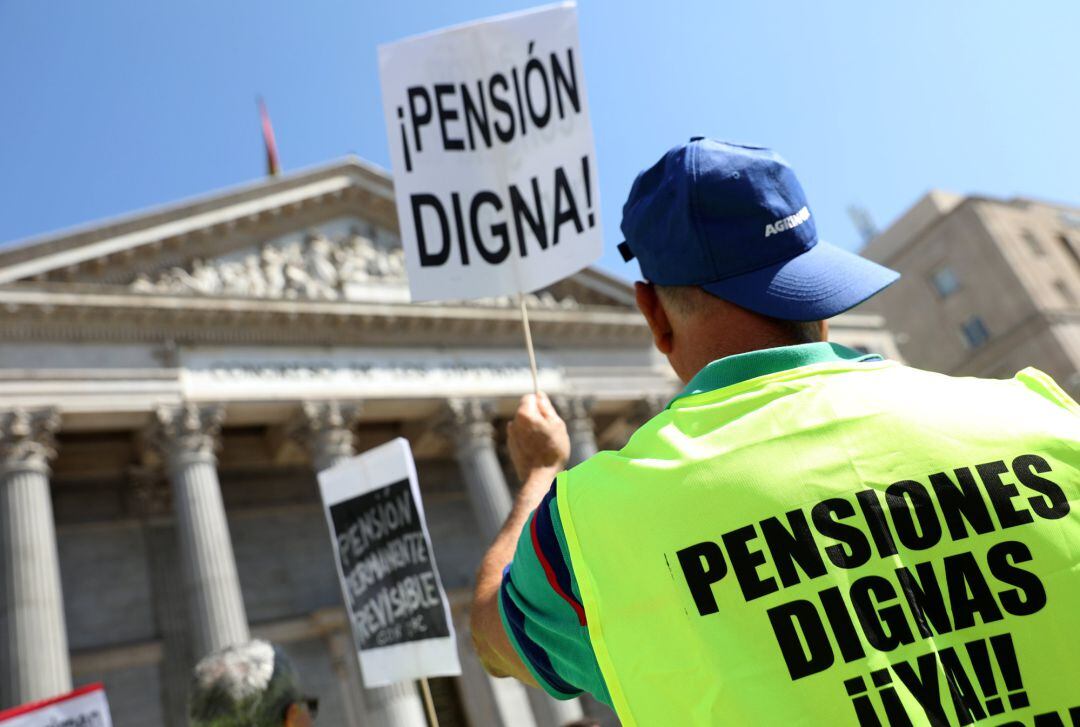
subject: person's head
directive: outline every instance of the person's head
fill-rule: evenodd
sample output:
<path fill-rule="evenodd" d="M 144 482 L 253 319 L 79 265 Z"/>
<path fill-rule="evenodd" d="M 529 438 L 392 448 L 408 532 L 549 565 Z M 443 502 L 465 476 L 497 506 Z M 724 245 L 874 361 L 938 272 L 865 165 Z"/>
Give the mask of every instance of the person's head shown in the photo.
<path fill-rule="evenodd" d="M 651 330 L 656 348 L 667 357 L 673 369 L 683 382 L 688 382 L 706 363 L 729 355 L 767 348 L 825 341 L 828 333 L 827 321 L 791 321 L 762 315 L 723 300 L 696 286 L 659 286 L 644 282 L 636 282 L 635 289 L 637 303 Z"/>
<path fill-rule="evenodd" d="M 191 727 L 312 727 L 318 701 L 302 696 L 295 668 L 280 648 L 262 640 L 254 640 L 247 643 L 226 647 L 203 658 L 194 669 L 189 705 L 189 723 Z"/>
<path fill-rule="evenodd" d="M 899 274 L 820 240 L 804 194 L 791 168 L 775 153 L 765 148 L 731 144 L 694 137 L 689 143 L 669 150 L 657 163 L 637 176 L 623 211 L 622 229 L 626 241 L 618 247 L 626 260 L 637 258 L 647 282 L 636 285 L 637 303 L 651 328 L 656 346 L 668 358 L 679 377 L 687 381 L 707 363 L 720 357 L 764 348 L 822 341 L 828 336 L 826 320 L 862 302 L 896 280 Z"/>

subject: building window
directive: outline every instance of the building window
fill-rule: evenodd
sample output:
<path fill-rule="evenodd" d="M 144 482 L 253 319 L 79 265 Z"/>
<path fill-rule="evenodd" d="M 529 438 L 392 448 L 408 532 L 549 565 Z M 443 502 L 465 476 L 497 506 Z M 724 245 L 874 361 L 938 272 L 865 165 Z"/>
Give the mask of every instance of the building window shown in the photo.
<path fill-rule="evenodd" d="M 950 296 L 959 288 L 959 281 L 952 269 L 946 266 L 939 269 L 933 274 L 932 279 L 933 284 L 939 295 L 943 298 Z"/>
<path fill-rule="evenodd" d="M 1031 230 L 1025 229 L 1022 234 L 1022 237 L 1031 253 L 1037 256 L 1045 256 L 1045 251 L 1035 234 Z"/>
<path fill-rule="evenodd" d="M 1067 235 L 1061 232 L 1058 236 L 1058 240 L 1061 247 L 1079 268 L 1080 266 L 1080 255 Z"/>
<path fill-rule="evenodd" d="M 985 324 L 979 316 L 973 316 L 960 326 L 964 337 L 969 348 L 975 349 L 986 343 L 990 337 L 990 333 Z"/>
<path fill-rule="evenodd" d="M 1057 278 L 1054 282 L 1054 286 L 1065 303 L 1071 305 L 1075 304 L 1076 300 L 1068 284 L 1063 280 Z"/>

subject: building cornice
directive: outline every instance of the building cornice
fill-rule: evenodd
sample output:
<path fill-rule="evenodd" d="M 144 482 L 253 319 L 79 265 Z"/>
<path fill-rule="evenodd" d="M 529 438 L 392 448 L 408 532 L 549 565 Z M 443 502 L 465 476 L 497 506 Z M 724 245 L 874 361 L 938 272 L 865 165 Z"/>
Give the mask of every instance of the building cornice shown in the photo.
<path fill-rule="evenodd" d="M 426 341 L 468 345 L 471 336 L 483 336 L 485 344 L 521 337 L 520 314 L 516 308 L 455 304 L 425 305 L 344 301 L 287 300 L 165 294 L 144 294 L 107 286 L 61 286 L 37 285 L 0 287 L 0 334 L 6 340 L 36 340 L 144 342 L 340 345 L 363 343 L 385 343 L 419 337 Z M 649 340 L 644 319 L 634 310 L 602 306 L 589 306 L 570 310 L 539 308 L 529 312 L 534 335 L 539 344 L 581 340 L 596 342 L 640 344 Z"/>

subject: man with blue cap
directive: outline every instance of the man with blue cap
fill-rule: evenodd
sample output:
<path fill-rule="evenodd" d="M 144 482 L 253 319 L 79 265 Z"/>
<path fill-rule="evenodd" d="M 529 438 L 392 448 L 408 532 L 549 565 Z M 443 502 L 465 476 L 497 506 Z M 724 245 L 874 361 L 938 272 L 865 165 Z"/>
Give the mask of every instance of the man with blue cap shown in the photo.
<path fill-rule="evenodd" d="M 524 397 L 508 432 L 509 453 L 523 484 L 510 517 L 481 563 L 472 612 L 472 638 L 489 672 L 517 678 L 566 700 L 587 691 L 614 708 L 624 724 L 970 724 L 992 716 L 1000 721 L 1073 708 L 1071 675 L 1080 670 L 1080 634 L 1056 629 L 1080 608 L 1080 521 L 1069 505 L 1080 500 L 1080 408 L 1044 373 L 1027 368 L 1008 381 L 957 379 L 914 369 L 826 342 L 829 320 L 892 284 L 899 274 L 819 240 L 813 214 L 793 171 L 773 150 L 696 137 L 669 151 L 636 179 L 623 210 L 623 257 L 639 261 L 645 281 L 636 284 L 637 301 L 660 352 L 664 353 L 686 388 L 617 452 L 603 452 L 564 473 L 569 448 L 565 428 L 544 394 Z"/>

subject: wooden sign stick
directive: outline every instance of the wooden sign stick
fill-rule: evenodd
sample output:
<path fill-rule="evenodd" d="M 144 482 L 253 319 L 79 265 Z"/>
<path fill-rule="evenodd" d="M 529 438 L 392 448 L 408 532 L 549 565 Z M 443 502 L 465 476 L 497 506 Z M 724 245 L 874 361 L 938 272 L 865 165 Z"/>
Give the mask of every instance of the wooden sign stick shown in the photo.
<path fill-rule="evenodd" d="M 523 327 L 525 342 L 528 354 L 533 384 L 534 394 L 539 394 L 538 373 L 536 359 L 532 339 L 527 309 L 526 302 L 524 294 L 519 292 L 518 295 Z"/>
<path fill-rule="evenodd" d="M 427 677 L 420 679 L 421 688 L 425 709 L 430 727 L 439 727 L 439 723 L 430 689 Z"/>

